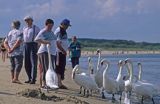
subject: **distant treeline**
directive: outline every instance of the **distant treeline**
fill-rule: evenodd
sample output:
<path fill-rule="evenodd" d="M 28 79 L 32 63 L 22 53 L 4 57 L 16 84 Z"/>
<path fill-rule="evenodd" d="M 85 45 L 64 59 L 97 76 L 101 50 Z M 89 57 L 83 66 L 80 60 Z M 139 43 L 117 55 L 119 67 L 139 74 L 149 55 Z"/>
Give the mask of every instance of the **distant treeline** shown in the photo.
<path fill-rule="evenodd" d="M 82 45 L 83 50 L 96 50 L 98 48 L 105 50 L 160 50 L 160 43 L 155 43 L 141 42 L 137 42 L 130 40 L 115 40 L 99 39 L 91 39 L 83 38 L 79 38 L 78 40 Z"/>
<path fill-rule="evenodd" d="M 99 49 L 108 50 L 125 50 L 123 51 L 127 50 L 125 51 L 130 50 L 160 50 L 160 43 L 155 43 L 141 42 L 137 42 L 130 40 L 115 40 L 99 39 L 94 39 L 84 38 L 80 38 L 77 40 L 81 43 L 82 47 L 82 50 L 97 50 L 99 47 Z M 2 42 L 3 38 L 0 38 L 0 43 Z M 71 39 L 68 40 L 71 41 Z"/>

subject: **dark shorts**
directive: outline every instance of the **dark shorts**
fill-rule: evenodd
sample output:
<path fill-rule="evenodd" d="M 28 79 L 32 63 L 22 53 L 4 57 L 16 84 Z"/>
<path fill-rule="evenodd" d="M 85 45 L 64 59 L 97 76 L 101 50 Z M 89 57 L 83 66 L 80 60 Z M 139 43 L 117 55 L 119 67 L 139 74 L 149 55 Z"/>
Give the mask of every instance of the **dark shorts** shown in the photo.
<path fill-rule="evenodd" d="M 23 64 L 23 55 L 20 55 L 16 56 L 12 56 L 10 57 L 11 67 L 11 71 L 14 72 L 20 72 L 22 68 Z"/>
<path fill-rule="evenodd" d="M 7 50 L 5 49 L 1 49 L 2 52 L 5 52 Z"/>
<path fill-rule="evenodd" d="M 61 79 L 64 80 L 64 75 L 66 63 L 66 55 L 65 55 L 60 52 L 58 52 L 56 56 L 56 73 L 60 75 L 61 75 Z"/>
<path fill-rule="evenodd" d="M 79 57 L 72 57 L 71 60 L 72 64 L 72 68 L 74 68 L 78 63 L 79 65 Z"/>

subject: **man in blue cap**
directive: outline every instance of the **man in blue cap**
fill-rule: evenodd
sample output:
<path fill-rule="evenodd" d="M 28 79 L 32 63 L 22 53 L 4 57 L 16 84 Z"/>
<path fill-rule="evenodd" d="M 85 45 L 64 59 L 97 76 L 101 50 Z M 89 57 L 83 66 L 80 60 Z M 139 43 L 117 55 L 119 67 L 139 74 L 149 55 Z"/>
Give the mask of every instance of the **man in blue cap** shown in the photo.
<path fill-rule="evenodd" d="M 67 30 L 70 25 L 71 27 L 70 20 L 66 19 L 64 19 L 61 23 L 59 27 L 56 29 L 54 33 L 57 37 L 56 46 L 57 44 L 57 52 L 56 59 L 57 57 L 56 64 L 56 71 L 58 78 L 58 82 L 59 88 L 66 89 L 68 88 L 62 84 L 62 80 L 64 80 L 64 75 L 66 63 L 66 58 L 68 46 L 68 38 L 66 30 Z"/>

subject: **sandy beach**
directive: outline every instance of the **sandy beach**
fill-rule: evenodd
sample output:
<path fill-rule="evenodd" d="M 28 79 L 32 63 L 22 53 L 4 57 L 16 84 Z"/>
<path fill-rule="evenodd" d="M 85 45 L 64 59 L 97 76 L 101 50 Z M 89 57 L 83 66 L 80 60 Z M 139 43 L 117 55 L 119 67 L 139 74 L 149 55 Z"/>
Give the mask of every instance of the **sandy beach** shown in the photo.
<path fill-rule="evenodd" d="M 59 89 L 55 91 L 49 91 L 47 94 L 47 91 L 42 91 L 46 94 L 44 95 L 53 96 L 53 95 L 59 98 L 61 98 L 61 100 L 49 101 L 47 101 L 35 98 L 29 97 L 24 97 L 19 94 L 20 93 L 25 90 L 27 89 L 31 89 L 31 90 L 40 88 L 39 87 L 39 78 L 38 80 L 39 75 L 37 78 L 37 82 L 35 85 L 25 84 L 24 82 L 27 78 L 24 68 L 22 70 L 19 78 L 22 83 L 23 84 L 19 84 L 11 83 L 10 70 L 10 64 L 9 59 L 6 59 L 5 63 L 4 61 L 3 63 L 1 59 L 0 62 L 0 71 L 1 69 L 0 78 L 0 104 L 45 104 L 53 104 L 54 101 L 54 104 L 92 104 L 112 104 L 110 99 L 101 99 L 101 96 L 98 94 L 93 94 L 93 96 L 87 98 L 82 96 L 78 94 L 79 88 L 72 80 L 71 77 L 71 69 L 69 68 L 66 69 L 66 71 L 64 83 L 68 88 L 67 90 L 61 89 Z M 114 104 L 116 104 L 117 100 Z"/>

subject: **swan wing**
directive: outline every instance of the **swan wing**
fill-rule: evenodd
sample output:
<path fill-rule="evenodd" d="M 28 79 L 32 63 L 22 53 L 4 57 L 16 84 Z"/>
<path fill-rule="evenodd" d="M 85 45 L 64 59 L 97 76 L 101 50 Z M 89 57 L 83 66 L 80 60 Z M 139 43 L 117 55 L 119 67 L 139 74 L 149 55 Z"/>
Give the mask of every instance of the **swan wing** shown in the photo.
<path fill-rule="evenodd" d="M 49 86 L 49 87 L 55 89 L 53 88 L 58 88 L 58 79 L 57 74 L 53 71 L 55 70 L 52 70 L 48 69 L 46 73 L 46 77 L 45 75 L 46 79 L 46 85 Z"/>
<path fill-rule="evenodd" d="M 77 74 L 75 77 L 74 81 L 80 86 L 82 86 L 87 89 L 97 90 L 96 89 L 98 88 L 94 80 L 94 79 L 87 75 L 85 75 Z"/>

